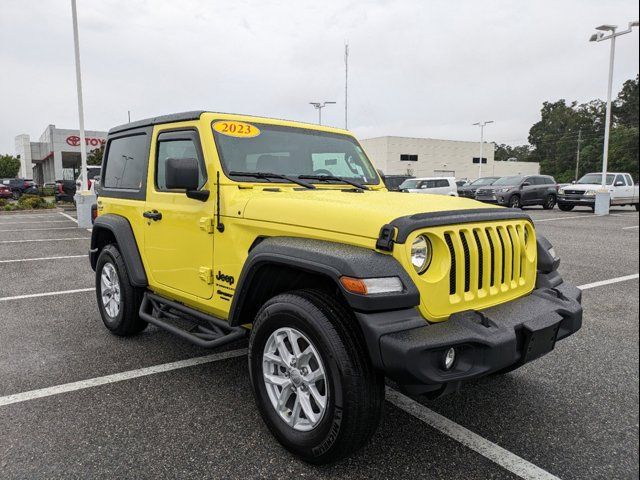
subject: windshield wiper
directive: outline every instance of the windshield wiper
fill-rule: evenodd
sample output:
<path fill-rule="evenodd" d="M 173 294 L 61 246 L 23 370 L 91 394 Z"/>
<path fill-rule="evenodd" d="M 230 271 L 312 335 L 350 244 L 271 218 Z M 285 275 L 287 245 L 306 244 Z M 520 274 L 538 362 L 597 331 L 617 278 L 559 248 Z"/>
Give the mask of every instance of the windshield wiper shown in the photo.
<path fill-rule="evenodd" d="M 370 190 L 369 187 L 354 181 L 345 178 L 332 175 L 301 175 L 297 177 L 300 179 L 316 180 L 323 181 L 339 181 L 353 186 L 360 189 L 365 190 Z"/>
<path fill-rule="evenodd" d="M 317 189 L 314 185 L 303 181 L 296 178 L 274 173 L 266 172 L 252 172 L 233 171 L 229 172 L 229 176 L 242 176 L 258 178 L 265 179 L 270 181 L 270 179 L 280 179 L 288 181 L 299 185 L 308 189 Z"/>

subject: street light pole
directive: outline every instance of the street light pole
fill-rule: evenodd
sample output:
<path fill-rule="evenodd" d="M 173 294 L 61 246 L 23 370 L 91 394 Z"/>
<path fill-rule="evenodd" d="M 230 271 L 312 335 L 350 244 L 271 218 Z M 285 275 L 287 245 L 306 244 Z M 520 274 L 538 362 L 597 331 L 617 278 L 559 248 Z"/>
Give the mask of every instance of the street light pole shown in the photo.
<path fill-rule="evenodd" d="M 607 40 L 611 40 L 610 49 L 608 79 L 606 108 L 605 127 L 603 151 L 602 175 L 601 182 L 601 191 L 597 192 L 596 196 L 595 211 L 596 215 L 609 215 L 610 195 L 607 186 L 607 177 L 608 163 L 609 143 L 611 120 L 611 104 L 615 51 L 616 38 L 620 36 L 631 32 L 633 27 L 638 27 L 638 21 L 628 23 L 628 28 L 623 31 L 617 31 L 618 26 L 612 25 L 602 25 L 595 28 L 600 32 L 593 34 L 590 38 L 590 42 L 599 42 Z M 612 32 L 605 36 L 605 32 Z"/>
<path fill-rule="evenodd" d="M 76 0 L 71 0 L 73 26 L 74 42 L 75 64 L 76 70 L 77 93 L 79 124 L 81 163 L 81 171 L 83 182 L 82 180 L 80 188 L 81 192 L 86 192 L 88 187 L 87 176 L 87 157 L 84 124 L 83 104 L 80 61 L 79 42 L 79 38 L 77 18 Z"/>
<path fill-rule="evenodd" d="M 479 163 L 478 178 L 482 178 L 482 163 L 484 151 L 484 128 L 486 124 L 494 123 L 494 121 L 486 121 L 482 122 L 477 122 L 472 125 L 480 126 L 480 154 Z"/>
<path fill-rule="evenodd" d="M 332 104 L 336 104 L 336 102 L 332 101 L 326 101 L 324 102 L 310 102 L 310 104 L 315 107 L 314 108 L 318 110 L 318 124 L 322 126 L 322 109 L 327 105 Z"/>

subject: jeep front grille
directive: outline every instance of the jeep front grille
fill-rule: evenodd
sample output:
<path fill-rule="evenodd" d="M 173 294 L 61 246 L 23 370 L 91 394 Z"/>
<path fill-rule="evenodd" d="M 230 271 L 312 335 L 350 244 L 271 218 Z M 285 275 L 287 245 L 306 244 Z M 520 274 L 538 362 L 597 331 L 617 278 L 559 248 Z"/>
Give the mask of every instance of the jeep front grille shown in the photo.
<path fill-rule="evenodd" d="M 455 304 L 468 300 L 487 297 L 523 287 L 528 280 L 527 269 L 532 268 L 526 257 L 525 234 L 526 224 L 522 221 L 511 222 L 488 226 L 464 226 L 448 227 L 444 233 L 444 239 L 450 253 L 450 266 L 448 279 L 449 287 L 450 303 Z"/>

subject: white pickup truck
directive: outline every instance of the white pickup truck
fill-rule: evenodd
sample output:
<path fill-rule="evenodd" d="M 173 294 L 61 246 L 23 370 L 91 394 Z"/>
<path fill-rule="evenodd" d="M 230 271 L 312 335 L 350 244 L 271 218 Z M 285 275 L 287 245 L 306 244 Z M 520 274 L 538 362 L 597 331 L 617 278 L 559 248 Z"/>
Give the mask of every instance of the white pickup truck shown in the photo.
<path fill-rule="evenodd" d="M 594 209 L 596 194 L 601 188 L 602 180 L 602 173 L 588 173 L 573 184 L 559 188 L 557 202 L 561 211 L 570 211 L 576 206 L 586 206 Z M 623 206 L 626 205 L 631 205 L 635 206 L 636 210 L 640 210 L 639 186 L 635 184 L 631 175 L 627 173 L 618 173 L 612 172 L 606 174 L 606 184 L 611 196 L 611 205 Z"/>

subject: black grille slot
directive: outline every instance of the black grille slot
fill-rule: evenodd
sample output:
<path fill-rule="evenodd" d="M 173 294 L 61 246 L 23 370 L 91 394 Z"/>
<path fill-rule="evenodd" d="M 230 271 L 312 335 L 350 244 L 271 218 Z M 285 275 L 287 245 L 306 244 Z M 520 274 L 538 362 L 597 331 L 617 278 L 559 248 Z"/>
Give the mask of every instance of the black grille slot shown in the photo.
<path fill-rule="evenodd" d="M 478 259 L 479 263 L 478 276 L 478 289 L 483 289 L 483 270 L 484 254 L 482 245 L 477 231 L 475 229 L 473 232 L 478 251 Z"/>
<path fill-rule="evenodd" d="M 468 244 L 465 233 L 461 231 L 460 236 L 463 248 L 464 254 L 465 269 L 464 288 L 465 293 L 470 291 L 470 253 Z"/>
<path fill-rule="evenodd" d="M 507 228 L 507 233 L 509 236 L 511 243 L 511 276 L 512 276 L 511 280 L 515 280 L 515 256 L 516 250 L 515 245 L 515 241 L 511 232 L 511 228 Z"/>
<path fill-rule="evenodd" d="M 490 255 L 490 263 L 491 267 L 490 280 L 490 286 L 495 286 L 495 251 L 494 246 L 493 239 L 489 231 L 486 231 L 487 236 L 489 245 Z"/>
<path fill-rule="evenodd" d="M 496 229 L 500 242 L 501 246 L 502 264 L 501 280 L 501 284 L 505 284 L 505 273 L 506 269 L 505 260 L 505 246 L 502 234 L 500 229 Z"/>
<path fill-rule="evenodd" d="M 445 233 L 445 240 L 450 252 L 451 259 L 450 282 L 450 295 L 454 295 L 456 292 L 456 257 L 450 233 Z"/>

